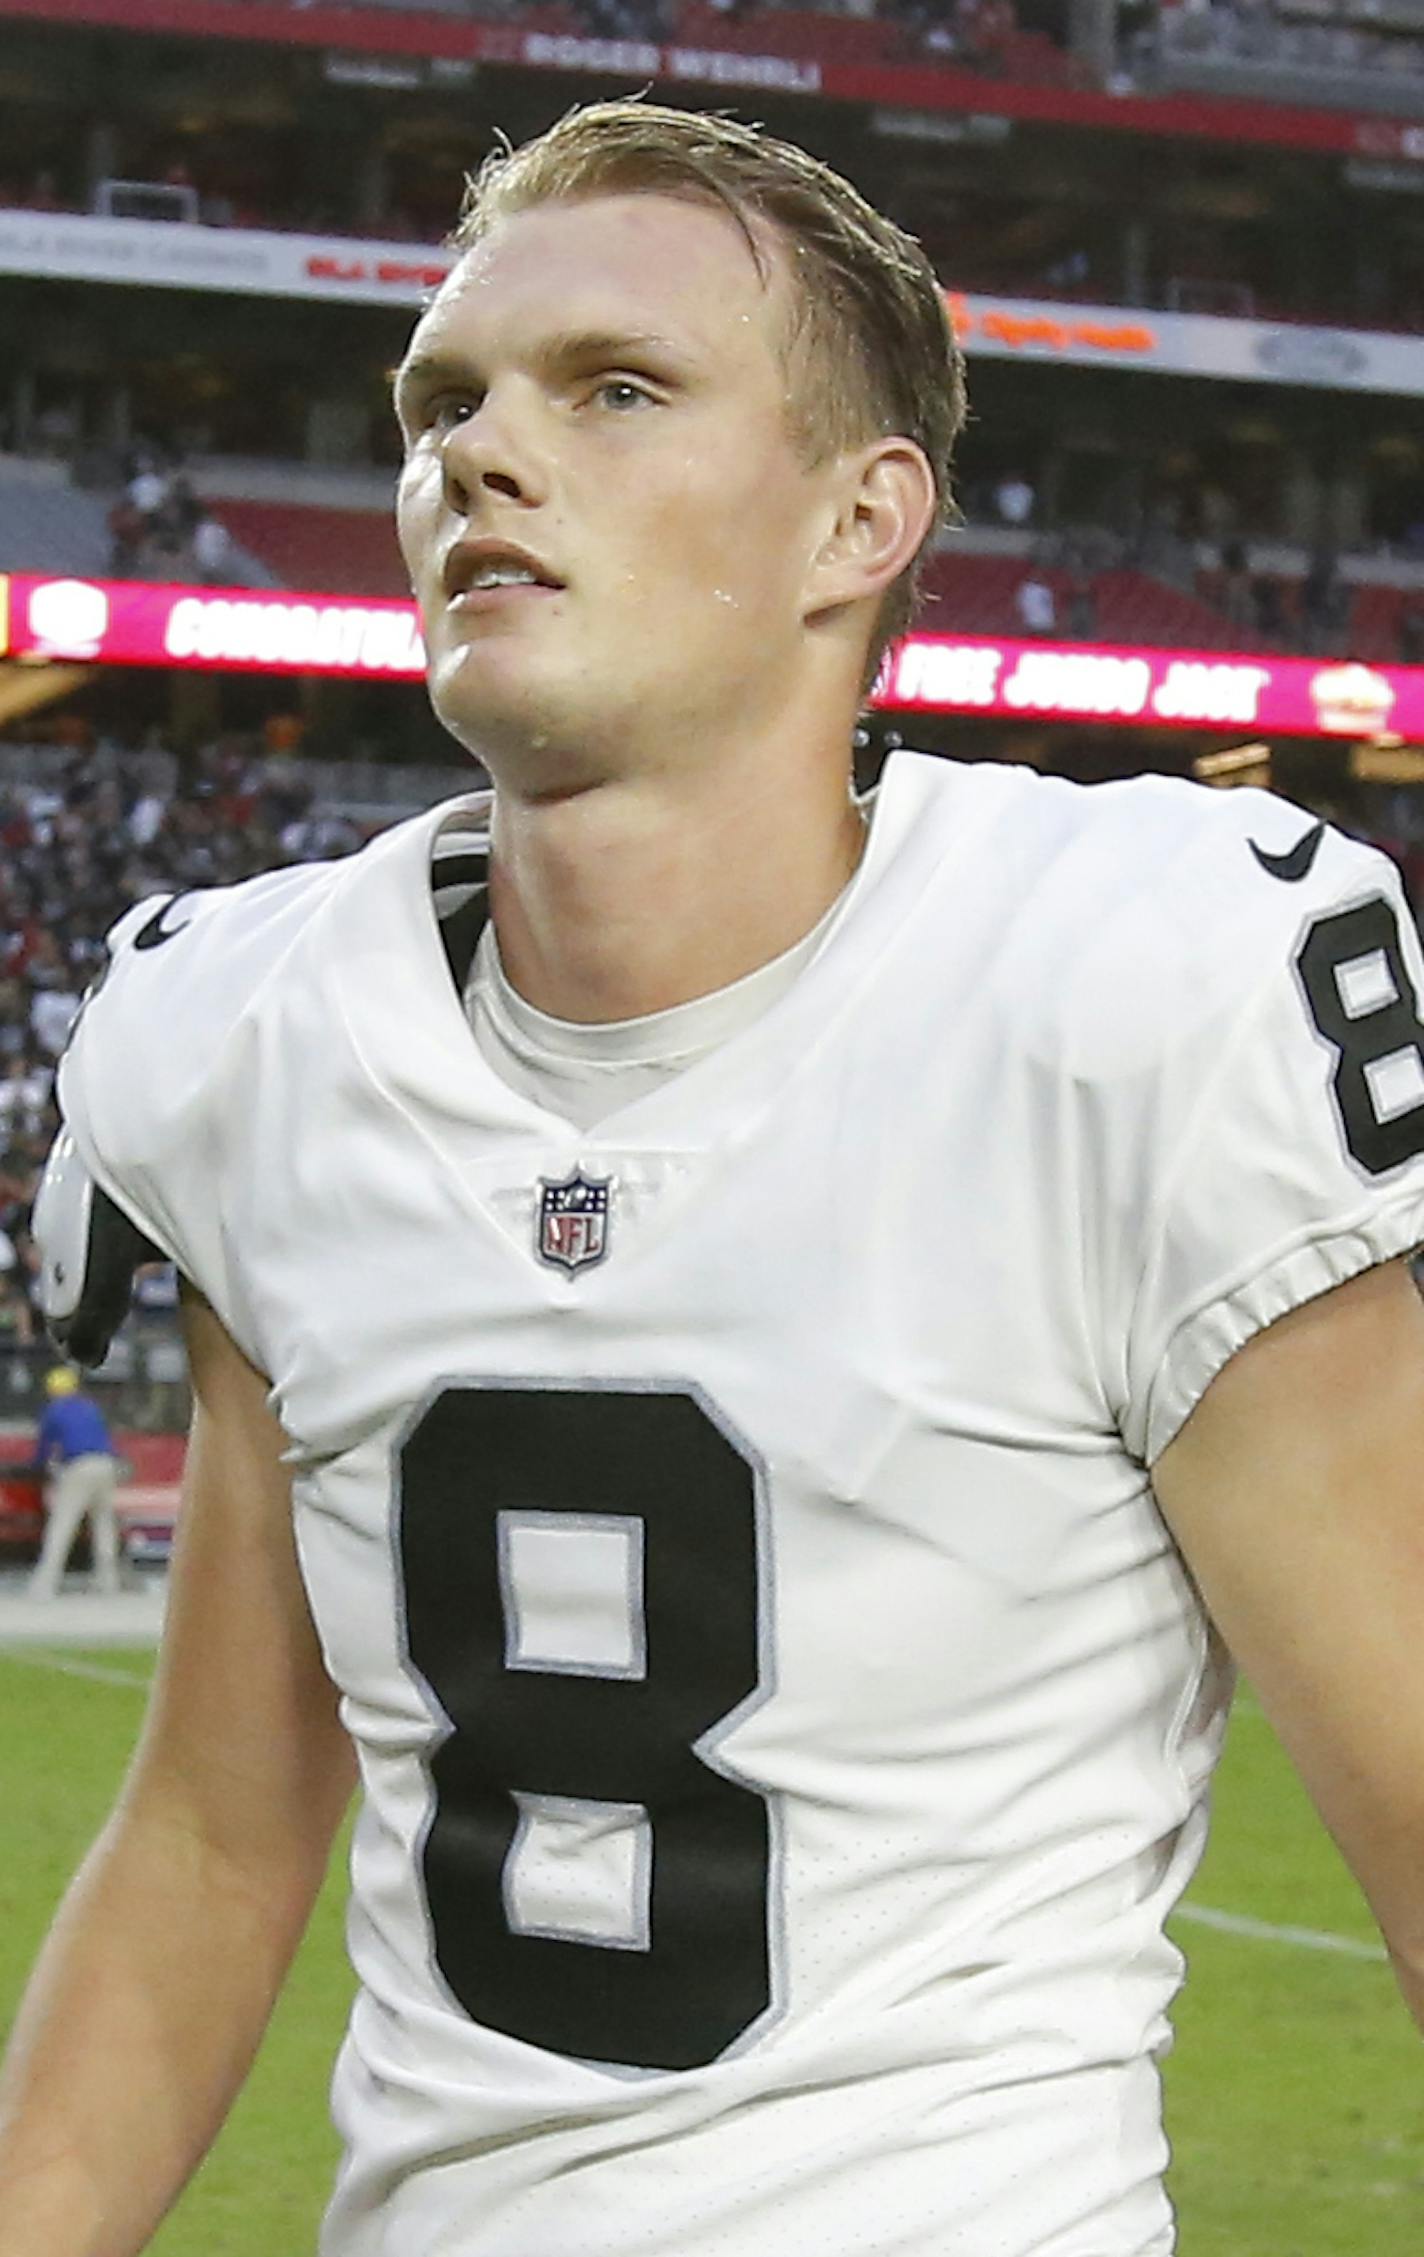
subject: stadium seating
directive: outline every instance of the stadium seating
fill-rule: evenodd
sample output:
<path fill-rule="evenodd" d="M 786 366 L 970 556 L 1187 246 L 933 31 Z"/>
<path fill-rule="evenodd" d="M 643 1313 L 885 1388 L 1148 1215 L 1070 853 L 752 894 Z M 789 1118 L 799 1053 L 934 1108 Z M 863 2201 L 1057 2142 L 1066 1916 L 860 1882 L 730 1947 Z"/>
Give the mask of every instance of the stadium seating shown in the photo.
<path fill-rule="evenodd" d="M 1355 581 L 1347 592 L 1347 608 L 1338 631 L 1328 638 L 1330 652 L 1384 664 L 1406 660 L 1419 664 L 1418 656 L 1401 648 L 1401 629 L 1405 614 L 1424 608 L 1424 589 L 1379 582 Z M 1281 608 L 1288 626 L 1287 645 L 1308 641 L 1299 631 L 1301 578 L 1288 574 L 1280 577 Z M 1279 646 L 1280 636 L 1269 644 L 1251 629 L 1232 626 L 1213 610 L 1228 645 L 1246 650 Z M 1221 574 L 1207 571 L 1198 578 L 1199 608 L 1210 608 L 1221 593 Z"/>
<path fill-rule="evenodd" d="M 1355 594 L 1350 626 L 1350 647 L 1353 654 L 1363 659 L 1387 662 L 1399 655 L 1399 634 L 1402 613 L 1412 608 L 1409 593 L 1395 587 L 1363 586 Z"/>
<path fill-rule="evenodd" d="M 211 503 L 211 510 L 242 548 L 259 559 L 286 585 L 321 592 L 405 597 L 410 590 L 397 548 L 390 512 L 223 499 Z"/>
<path fill-rule="evenodd" d="M 1198 648 L 1228 648 L 1234 635 L 1223 615 L 1203 602 L 1141 572 L 1121 568 L 1092 576 L 1096 640 Z M 924 578 L 928 599 L 921 624 L 927 632 L 1012 637 L 1023 633 L 1014 593 L 1030 572 L 1029 560 L 1021 555 L 989 555 L 950 547 L 934 556 Z M 1054 590 L 1059 614 L 1058 635 L 1064 630 L 1075 575 L 1061 568 L 1033 566 L 1034 573 Z"/>
<path fill-rule="evenodd" d="M 893 20 L 840 15 L 808 7 L 764 9 L 755 15 L 755 46 L 759 52 L 850 64 L 909 59 L 915 50 L 905 26 Z M 702 0 L 690 0 L 677 15 L 677 38 L 683 45 L 699 47 L 725 47 L 729 44 L 726 14 Z"/>
<path fill-rule="evenodd" d="M 0 456 L 0 567 L 44 573 L 104 574 L 107 570 L 112 545 L 105 501 L 72 485 L 63 464 Z"/>
<path fill-rule="evenodd" d="M 288 585 L 322 592 L 404 596 L 409 592 L 388 512 L 223 499 L 211 505 L 232 535 Z M 1212 648 L 1229 647 L 1236 633 L 1212 605 L 1141 572 L 1118 569 L 1093 576 L 1097 636 L 1102 640 Z M 922 625 L 931 632 L 1013 635 L 1021 631 L 1013 594 L 1029 570 L 1026 558 L 964 551 L 951 545 L 934 556 L 924 578 L 929 599 Z M 1065 619 L 1074 575 L 1052 567 L 1043 572 L 1059 600 L 1060 623 Z"/>

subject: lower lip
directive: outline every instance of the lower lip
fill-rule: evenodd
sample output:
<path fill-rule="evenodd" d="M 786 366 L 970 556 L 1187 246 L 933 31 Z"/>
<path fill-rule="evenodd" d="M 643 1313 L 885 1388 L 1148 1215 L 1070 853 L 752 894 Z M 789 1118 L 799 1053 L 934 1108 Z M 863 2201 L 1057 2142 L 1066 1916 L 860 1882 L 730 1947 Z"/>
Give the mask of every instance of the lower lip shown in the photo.
<path fill-rule="evenodd" d="M 528 583 L 513 583 L 463 591 L 449 599 L 447 610 L 456 615 L 481 612 L 506 604 L 514 599 L 535 597 L 548 598 L 562 591 L 545 585 Z"/>

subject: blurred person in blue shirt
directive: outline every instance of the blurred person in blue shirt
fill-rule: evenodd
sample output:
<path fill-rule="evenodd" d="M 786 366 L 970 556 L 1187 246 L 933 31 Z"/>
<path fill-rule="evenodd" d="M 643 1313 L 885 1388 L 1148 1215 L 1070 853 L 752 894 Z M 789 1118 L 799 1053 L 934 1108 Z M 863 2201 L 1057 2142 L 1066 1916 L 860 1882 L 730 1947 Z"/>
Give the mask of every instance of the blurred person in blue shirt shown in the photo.
<path fill-rule="evenodd" d="M 96 1403 L 81 1391 L 73 1370 L 59 1365 L 47 1373 L 45 1385 L 48 1402 L 38 1429 L 38 1458 L 47 1482 L 47 1514 L 40 1556 L 29 1587 L 32 1599 L 47 1601 L 55 1598 L 73 1542 L 86 1515 L 90 1521 L 95 1588 L 109 1595 L 120 1590 L 118 1525 L 115 1501 L 118 1467 L 106 1421 Z"/>

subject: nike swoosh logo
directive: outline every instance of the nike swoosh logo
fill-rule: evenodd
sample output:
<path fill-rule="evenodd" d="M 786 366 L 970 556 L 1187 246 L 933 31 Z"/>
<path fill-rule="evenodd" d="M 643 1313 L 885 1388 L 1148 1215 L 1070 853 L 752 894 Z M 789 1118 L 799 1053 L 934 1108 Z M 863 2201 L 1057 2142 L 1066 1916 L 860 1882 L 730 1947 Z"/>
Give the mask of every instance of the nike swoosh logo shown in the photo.
<path fill-rule="evenodd" d="M 157 948 L 187 929 L 189 921 L 176 926 L 166 926 L 164 920 L 168 913 L 184 896 L 183 891 L 166 898 L 157 911 L 144 925 L 134 937 L 133 945 L 138 951 Z"/>
<path fill-rule="evenodd" d="M 1310 871 L 1327 827 L 1323 821 L 1317 821 L 1290 849 L 1280 853 L 1269 852 L 1252 839 L 1247 842 L 1262 869 L 1275 878 L 1290 883 L 1302 881 Z"/>

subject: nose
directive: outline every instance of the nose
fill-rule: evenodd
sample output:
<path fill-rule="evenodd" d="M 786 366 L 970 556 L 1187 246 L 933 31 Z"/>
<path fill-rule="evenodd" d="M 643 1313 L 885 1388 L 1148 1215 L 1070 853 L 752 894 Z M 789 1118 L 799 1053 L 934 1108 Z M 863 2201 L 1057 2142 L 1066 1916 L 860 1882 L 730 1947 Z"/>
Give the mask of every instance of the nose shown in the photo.
<path fill-rule="evenodd" d="M 543 498 L 544 480 L 527 436 L 514 430 L 508 409 L 495 413 L 488 395 L 476 412 L 450 429 L 442 448 L 442 479 L 447 507 L 461 515 L 469 515 L 486 494 L 531 505 Z"/>

